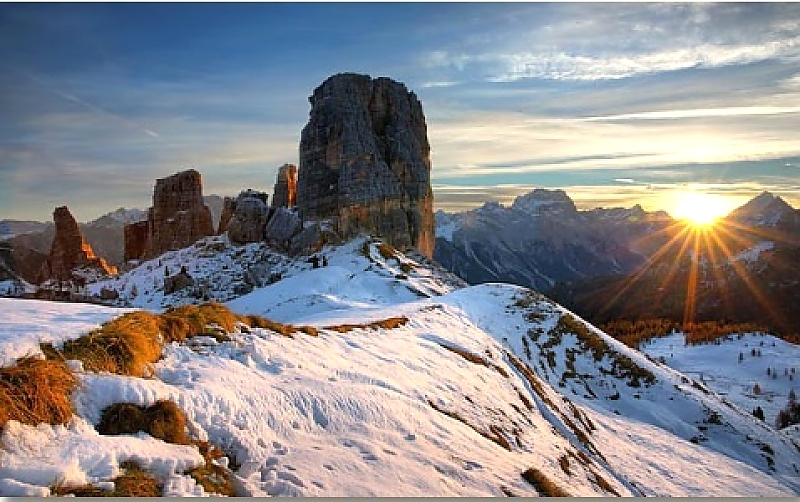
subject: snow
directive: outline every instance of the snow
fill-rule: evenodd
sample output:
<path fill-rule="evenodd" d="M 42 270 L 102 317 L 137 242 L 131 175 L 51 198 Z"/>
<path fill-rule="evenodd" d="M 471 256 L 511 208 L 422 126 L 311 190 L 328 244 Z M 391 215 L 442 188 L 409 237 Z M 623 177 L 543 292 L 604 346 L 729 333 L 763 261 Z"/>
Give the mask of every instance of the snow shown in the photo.
<path fill-rule="evenodd" d="M 773 424 L 779 411 L 786 406 L 790 389 L 800 394 L 800 373 L 791 374 L 791 369 L 800 370 L 800 347 L 770 335 L 758 334 L 748 334 L 720 339 L 720 344 L 686 345 L 684 336 L 681 332 L 668 336 L 651 339 L 640 350 L 656 359 L 663 358 L 667 365 L 702 382 L 711 389 L 746 412 L 752 412 L 758 405 L 763 409 L 767 424 Z M 762 392 L 758 395 L 753 394 L 753 387 L 757 382 Z M 767 374 L 767 367 L 776 372 L 775 378 Z M 761 356 L 752 356 L 752 349 L 757 349 Z M 744 359 L 739 361 L 740 353 Z"/>
<path fill-rule="evenodd" d="M 217 238 L 143 264 L 111 282 L 141 289 L 134 302 L 158 312 L 168 302 L 189 300 L 145 290 L 168 268 L 183 264 L 197 277 L 221 282 L 217 292 L 235 312 L 263 315 L 286 324 L 323 326 L 366 323 L 404 315 L 409 321 L 398 328 L 356 328 L 346 333 L 323 329 L 317 337 L 299 333 L 290 338 L 262 328 L 236 332 L 225 343 L 202 337 L 167 346 L 150 379 L 87 372 L 73 364 L 82 384 L 72 397 L 77 416 L 66 426 L 8 424 L 0 438 L 0 495 L 45 496 L 53 484 L 105 483 L 118 474 L 120 463 L 133 458 L 164 482 L 166 496 L 208 495 L 184 472 L 202 461 L 195 447 L 170 445 L 144 434 L 103 437 L 94 430 L 104 408 L 119 401 L 148 406 L 162 399 L 173 400 L 186 415 L 188 434 L 221 447 L 231 459 L 236 493 L 241 496 L 463 496 L 538 495 L 520 474 L 533 466 L 575 496 L 608 496 L 597 476 L 620 495 L 689 496 L 796 496 L 800 491 L 797 437 L 773 430 L 715 395 L 693 387 L 689 378 L 655 362 L 597 332 L 611 348 L 657 375 L 654 386 L 629 387 L 625 378 L 605 373 L 613 365 L 608 356 L 597 363 L 587 353 L 575 356 L 576 378 L 560 381 L 579 340 L 568 333 L 557 339 L 548 333 L 568 311 L 520 286 L 493 284 L 459 288 L 435 270 L 401 254 L 384 259 L 373 240 L 361 239 L 321 251 L 330 261 L 326 268 L 278 257 L 255 245 L 233 249 Z M 0 341 L 4 365 L 27 353 L 38 353 L 39 342 L 71 339 L 130 309 L 0 298 Z M 237 295 L 230 294 L 236 281 L 224 276 L 243 273 L 255 257 L 272 260 L 282 279 Z M 529 360 L 522 340 L 532 329 L 542 332 L 537 342 L 525 341 L 534 352 Z M 768 444 L 774 452 L 774 469 L 767 467 L 760 446 Z M 720 415 L 723 426 L 701 422 L 713 412 Z M 553 367 L 538 351 L 553 351 Z M 689 441 L 705 426 L 703 441 Z"/>
<path fill-rule="evenodd" d="M 754 262 L 758 261 L 760 254 L 765 251 L 768 251 L 774 248 L 774 242 L 770 241 L 761 241 L 752 247 L 741 252 L 730 258 L 729 261 L 732 262 L 743 261 Z"/>

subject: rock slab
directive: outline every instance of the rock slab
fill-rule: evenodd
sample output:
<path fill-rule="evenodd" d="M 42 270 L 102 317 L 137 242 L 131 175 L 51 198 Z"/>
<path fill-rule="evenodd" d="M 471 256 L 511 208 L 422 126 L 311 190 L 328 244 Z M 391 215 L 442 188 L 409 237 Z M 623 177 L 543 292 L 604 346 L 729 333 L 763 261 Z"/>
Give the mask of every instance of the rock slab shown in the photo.
<path fill-rule="evenodd" d="M 396 247 L 402 249 L 416 249 L 426 256 L 432 257 L 435 243 L 432 190 L 430 183 L 430 150 L 425 119 L 420 101 L 403 84 L 387 78 L 372 78 L 367 75 L 348 73 L 332 76 L 316 89 L 310 99 L 311 108 L 309 121 L 302 131 L 300 147 L 300 164 L 297 187 L 297 202 L 303 220 L 332 219 L 338 234 L 346 238 L 363 231 L 380 236 Z"/>

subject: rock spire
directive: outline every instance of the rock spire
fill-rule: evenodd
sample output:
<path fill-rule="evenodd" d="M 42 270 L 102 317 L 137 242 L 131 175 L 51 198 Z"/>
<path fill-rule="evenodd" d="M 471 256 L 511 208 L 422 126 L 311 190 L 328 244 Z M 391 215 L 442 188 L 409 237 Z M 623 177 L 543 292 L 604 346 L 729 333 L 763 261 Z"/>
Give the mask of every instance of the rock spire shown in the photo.
<path fill-rule="evenodd" d="M 380 236 L 396 247 L 403 249 L 415 248 L 428 257 L 432 256 L 435 242 L 432 192 L 430 182 L 430 150 L 425 119 L 420 101 L 403 84 L 387 78 L 372 78 L 367 75 L 346 73 L 332 76 L 316 89 L 310 99 L 311 108 L 309 121 L 302 131 L 299 151 L 300 161 L 297 188 L 298 206 L 303 219 L 332 219 L 339 235 L 346 238 L 364 231 Z"/>
<path fill-rule="evenodd" d="M 93 251 L 91 246 L 86 242 L 74 217 L 66 206 L 56 207 L 53 214 L 55 226 L 55 236 L 49 253 L 39 272 L 37 282 L 42 283 L 49 280 L 66 281 L 72 281 L 80 277 L 99 276 L 117 273 L 116 268 L 107 264 L 105 260 L 96 256 Z"/>

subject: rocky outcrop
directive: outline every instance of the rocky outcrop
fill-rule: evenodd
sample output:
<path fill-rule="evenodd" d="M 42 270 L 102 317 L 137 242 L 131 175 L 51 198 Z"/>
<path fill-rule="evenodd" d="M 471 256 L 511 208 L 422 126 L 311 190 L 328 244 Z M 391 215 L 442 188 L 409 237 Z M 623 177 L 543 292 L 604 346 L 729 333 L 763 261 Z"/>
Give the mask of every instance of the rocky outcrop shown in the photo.
<path fill-rule="evenodd" d="M 201 238 L 214 234 L 212 213 L 204 201 L 202 193 L 202 177 L 196 170 L 190 169 L 156 181 L 153 198 L 153 206 L 149 208 L 146 222 L 136 222 L 126 226 L 124 230 L 125 244 L 124 257 L 125 261 L 136 259 L 149 259 L 171 250 L 181 249 L 192 244 Z"/>
<path fill-rule="evenodd" d="M 149 234 L 145 257 L 150 258 L 171 250 L 181 249 L 192 244 L 201 238 L 214 234 L 211 210 L 203 202 L 201 174 L 193 168 L 156 181 L 153 198 L 153 204 L 148 213 Z"/>
<path fill-rule="evenodd" d="M 298 171 L 296 166 L 292 164 L 285 164 L 279 168 L 273 192 L 272 207 L 276 208 L 281 207 L 292 207 L 296 205 L 297 201 L 296 196 Z"/>
<path fill-rule="evenodd" d="M 108 265 L 104 259 L 96 256 L 91 247 L 85 240 L 76 221 L 66 206 L 56 208 L 53 215 L 55 226 L 55 236 L 49 254 L 42 265 L 36 283 L 42 283 L 49 280 L 70 281 L 78 277 L 86 277 L 86 275 L 95 275 L 100 276 L 116 273 L 116 268 Z"/>
<path fill-rule="evenodd" d="M 164 294 L 172 294 L 176 292 L 187 288 L 194 285 L 195 281 L 188 272 L 184 266 L 179 272 L 172 276 L 165 277 L 164 282 Z"/>
<path fill-rule="evenodd" d="M 403 84 L 387 78 L 373 79 L 367 75 L 339 74 L 326 80 L 310 97 L 311 108 L 309 121 L 302 131 L 300 147 L 300 164 L 297 189 L 298 206 L 303 219 L 332 219 L 339 234 L 346 238 L 363 231 L 379 235 L 396 247 L 402 249 L 415 248 L 428 257 L 433 255 L 435 238 L 430 179 L 430 151 L 425 120 L 420 101 Z"/>
<path fill-rule="evenodd" d="M 149 233 L 149 225 L 147 219 L 129 224 L 124 227 L 124 261 L 135 260 L 139 259 L 144 255 L 147 245 Z"/>
<path fill-rule="evenodd" d="M 219 223 L 218 227 L 217 234 L 220 235 L 226 232 L 228 228 L 229 223 L 233 216 L 235 205 L 235 199 L 231 197 L 225 197 L 223 201 L 223 205 Z"/>
<path fill-rule="evenodd" d="M 237 198 L 233 206 L 233 215 L 228 224 L 227 230 L 230 241 L 235 244 L 242 244 L 261 241 L 264 237 L 264 229 L 270 215 L 270 210 L 267 204 L 268 197 L 266 193 L 253 190 L 244 190 Z"/>

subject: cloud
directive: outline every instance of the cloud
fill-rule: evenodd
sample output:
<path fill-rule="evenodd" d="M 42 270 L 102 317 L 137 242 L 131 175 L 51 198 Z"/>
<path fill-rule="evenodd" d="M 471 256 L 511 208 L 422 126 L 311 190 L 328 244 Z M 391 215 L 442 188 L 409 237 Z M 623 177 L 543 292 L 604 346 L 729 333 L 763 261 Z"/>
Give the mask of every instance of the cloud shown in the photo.
<path fill-rule="evenodd" d="M 790 107 L 760 106 L 737 107 L 702 109 L 656 111 L 591 117 L 585 117 L 573 119 L 577 122 L 600 122 L 634 120 L 662 120 L 696 118 L 719 117 L 757 116 L 768 115 L 793 114 L 800 113 L 800 106 Z"/>
<path fill-rule="evenodd" d="M 452 81 L 429 81 L 421 84 L 421 88 L 433 88 L 452 87 L 459 84 L 458 82 Z"/>
<path fill-rule="evenodd" d="M 499 83 L 530 79 L 577 81 L 619 80 L 636 76 L 697 68 L 716 68 L 725 66 L 750 64 L 776 58 L 800 56 L 800 36 L 761 44 L 730 46 L 708 44 L 696 47 L 670 49 L 645 53 L 633 53 L 620 55 L 578 54 L 559 51 L 506 53 L 456 54 L 438 51 L 429 56 L 426 60 L 429 65 L 447 67 L 463 70 L 471 66 L 483 67 L 486 81 Z"/>

